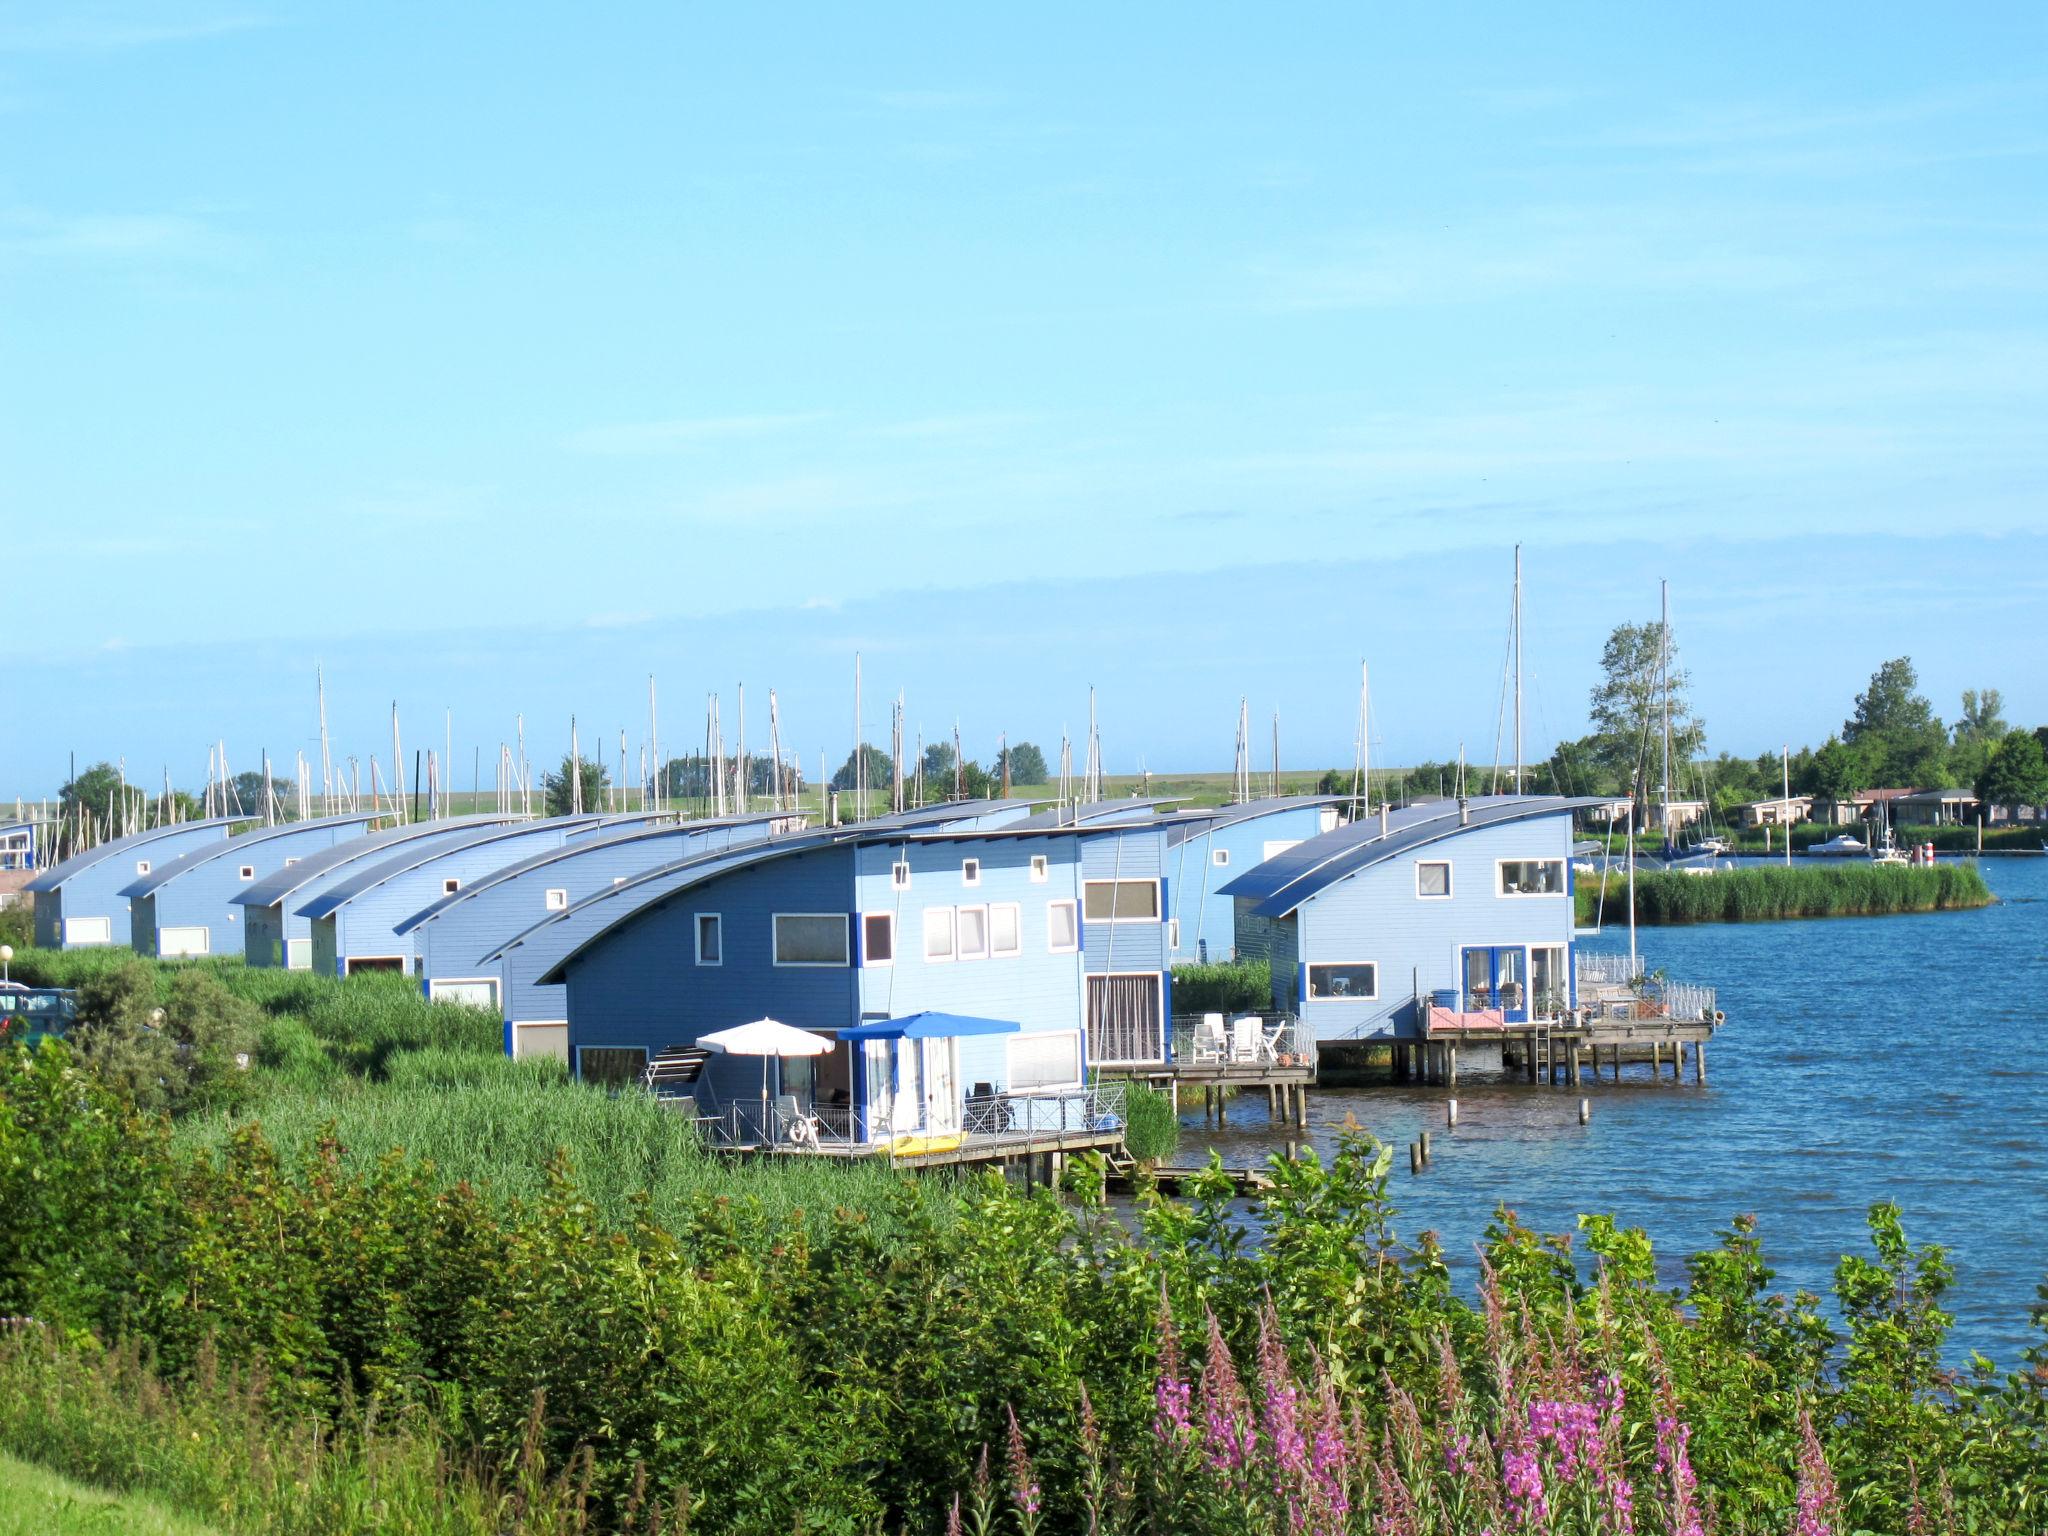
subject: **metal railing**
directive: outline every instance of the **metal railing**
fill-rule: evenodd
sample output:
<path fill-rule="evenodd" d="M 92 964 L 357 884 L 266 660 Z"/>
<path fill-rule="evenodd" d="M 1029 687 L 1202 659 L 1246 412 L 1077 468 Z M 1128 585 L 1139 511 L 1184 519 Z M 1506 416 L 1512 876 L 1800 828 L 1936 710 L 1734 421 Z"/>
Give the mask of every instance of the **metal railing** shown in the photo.
<path fill-rule="evenodd" d="M 1093 1062 L 1122 1065 L 1160 1062 L 1165 1059 L 1160 1028 L 1155 1019 L 1144 1021 L 1090 1021 L 1087 1026 L 1089 1059 Z"/>
<path fill-rule="evenodd" d="M 1182 1068 L 1269 1070 L 1316 1065 L 1316 1042 L 1313 1032 L 1293 1013 L 1268 1012 L 1176 1015 L 1172 1019 L 1173 1063 Z M 1239 1027 L 1249 1020 L 1251 1029 Z"/>
<path fill-rule="evenodd" d="M 1589 986 L 1608 986 L 1631 987 L 1644 978 L 1644 965 L 1640 956 L 1634 957 L 1621 953 L 1589 953 L 1581 951 L 1576 956 L 1576 976 L 1581 991 Z"/>
<path fill-rule="evenodd" d="M 933 1126 L 905 1112 L 889 1124 L 860 1125 L 849 1105 L 791 1105 L 775 1100 L 739 1099 L 697 1117 L 698 1129 L 716 1144 L 731 1147 L 772 1147 L 798 1153 L 883 1147 L 906 1138 L 959 1137 L 963 1140 L 996 1140 L 1021 1147 L 1074 1134 L 1121 1130 L 1124 1123 L 1126 1088 L 1121 1082 L 973 1096 L 964 1099 L 958 1126 Z"/>

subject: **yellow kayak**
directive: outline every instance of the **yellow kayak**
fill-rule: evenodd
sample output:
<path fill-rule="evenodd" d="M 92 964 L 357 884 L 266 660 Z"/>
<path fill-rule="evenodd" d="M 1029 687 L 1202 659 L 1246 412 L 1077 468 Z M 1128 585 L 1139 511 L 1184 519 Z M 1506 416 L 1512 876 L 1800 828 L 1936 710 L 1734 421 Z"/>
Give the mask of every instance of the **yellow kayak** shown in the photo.
<path fill-rule="evenodd" d="M 938 1135 L 922 1135 L 896 1138 L 891 1144 L 892 1155 L 900 1157 L 916 1156 L 955 1150 L 962 1144 L 964 1137 L 958 1132 Z"/>

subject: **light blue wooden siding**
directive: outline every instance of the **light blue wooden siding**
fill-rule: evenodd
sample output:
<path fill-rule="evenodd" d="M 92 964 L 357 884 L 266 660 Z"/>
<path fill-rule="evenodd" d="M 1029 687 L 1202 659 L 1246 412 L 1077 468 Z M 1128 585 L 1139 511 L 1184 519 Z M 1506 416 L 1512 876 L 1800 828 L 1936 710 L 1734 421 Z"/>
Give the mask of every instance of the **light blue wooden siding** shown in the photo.
<path fill-rule="evenodd" d="M 1165 829 L 1135 828 L 1097 833 L 1080 832 L 1084 881 L 1115 879 L 1161 879 L 1168 873 Z M 1091 923 L 1083 922 L 1083 938 L 1087 972 L 1094 974 L 1164 971 L 1166 964 L 1164 921 Z M 1161 912 L 1167 911 L 1173 898 L 1169 880 L 1162 894 Z"/>
<path fill-rule="evenodd" d="M 854 967 L 778 967 L 772 964 L 771 918 L 774 913 L 851 913 L 853 906 L 852 848 L 840 846 L 795 853 L 739 868 L 690 887 L 605 934 L 572 964 L 567 983 L 571 1051 L 593 1047 L 637 1047 L 651 1051 L 696 1040 L 701 1034 L 770 1016 L 799 1028 L 836 1029 L 858 1022 Z M 721 914 L 724 960 L 718 967 L 695 964 L 695 920 L 701 911 Z M 715 1057 L 711 1080 L 725 1092 L 744 1076 L 758 1088 L 760 1062 L 751 1059 L 736 1067 Z"/>
<path fill-rule="evenodd" d="M 41 892 L 36 897 L 38 945 L 61 947 L 63 921 L 104 916 L 109 920 L 109 946 L 132 947 L 133 937 L 129 898 L 118 894 L 144 873 L 140 865 L 160 866 L 202 847 L 226 841 L 222 826 L 195 825 L 171 829 L 113 853 L 68 876 L 58 891 Z"/>
<path fill-rule="evenodd" d="M 1413 996 L 1460 985 L 1460 950 L 1467 945 L 1571 945 L 1574 922 L 1571 896 L 1504 897 L 1497 894 L 1496 860 L 1510 857 L 1570 860 L 1570 815 L 1562 813 L 1501 826 L 1461 830 L 1338 882 L 1298 908 L 1298 952 L 1302 963 L 1377 962 L 1379 996 L 1375 1001 L 1304 1000 L 1297 980 L 1296 1004 L 1320 1041 L 1413 1033 Z M 1453 865 L 1450 899 L 1421 899 L 1416 896 L 1416 864 L 1447 860 Z"/>
<path fill-rule="evenodd" d="M 255 840 L 234 839 L 224 851 L 163 883 L 153 892 L 155 928 L 199 926 L 209 928 L 211 952 L 218 954 L 244 953 L 244 909 L 231 903 L 230 898 L 251 883 L 283 870 L 287 859 L 299 859 L 363 834 L 360 824 L 341 826 L 310 826 L 283 832 L 271 832 Z M 137 923 L 134 942 L 139 952 L 155 953 L 155 931 L 145 934 Z M 251 880 L 241 879 L 240 872 L 245 866 L 255 870 Z"/>
<path fill-rule="evenodd" d="M 1079 900 L 1080 855 L 1073 835 L 1051 833 L 1043 837 L 971 839 L 874 845 L 859 849 L 857 887 L 861 913 L 893 913 L 896 921 L 895 962 L 873 965 L 863 953 L 858 986 L 862 1016 L 887 1018 L 934 1010 L 1016 1022 L 1024 1033 L 1081 1032 L 1084 1005 L 1083 957 L 1079 952 L 1053 953 L 1049 948 L 1049 902 Z M 1014 903 L 1019 908 L 1020 954 L 975 960 L 926 961 L 923 941 L 926 910 Z M 975 1036 L 959 1041 L 961 1082 L 967 1092 L 984 1083 L 999 1091 L 1009 1087 L 1007 1036 Z M 893 889 L 891 866 L 900 859 L 911 865 L 910 889 Z M 966 886 L 961 864 L 968 858 L 980 860 L 980 884 Z M 1032 882 L 1029 869 L 1034 855 L 1047 859 L 1046 880 Z"/>
<path fill-rule="evenodd" d="M 1171 951 L 1172 963 L 1194 962 L 1205 957 L 1211 962 L 1229 960 L 1238 948 L 1233 899 L 1218 893 L 1221 886 L 1264 861 L 1267 843 L 1299 843 L 1335 826 L 1335 807 L 1313 805 L 1291 807 L 1194 833 L 1167 851 L 1167 869 L 1174 901 L 1170 915 L 1179 920 L 1178 946 Z M 1219 867 L 1213 858 L 1217 849 L 1228 853 L 1228 864 Z"/>
<path fill-rule="evenodd" d="M 546 849 L 562 847 L 567 829 L 561 826 L 543 825 L 481 843 L 437 851 L 416 865 L 358 894 L 336 910 L 338 955 L 342 961 L 357 957 L 399 956 L 411 970 L 415 934 L 397 935 L 394 927 L 444 895 L 444 882 L 451 878 L 466 884 Z"/>
<path fill-rule="evenodd" d="M 1233 898 L 1239 958 L 1250 961 L 1265 961 L 1270 966 L 1272 1005 L 1282 1011 L 1294 1011 L 1299 997 L 1298 962 L 1298 925 L 1293 915 L 1277 918 L 1262 917 L 1255 911 L 1256 901 L 1248 898 Z"/>
<path fill-rule="evenodd" d="M 501 1004 L 507 1023 L 566 1019 L 567 999 L 562 986 L 540 987 L 535 980 L 544 968 L 537 948 L 522 945 L 501 964 L 485 964 L 485 956 L 547 916 L 546 891 L 562 889 L 572 905 L 611 886 L 615 879 L 634 876 L 658 865 L 763 840 L 767 822 L 730 826 L 668 829 L 656 834 L 596 842 L 572 839 L 555 859 L 492 884 L 415 929 L 416 948 L 426 980 L 499 976 Z"/>

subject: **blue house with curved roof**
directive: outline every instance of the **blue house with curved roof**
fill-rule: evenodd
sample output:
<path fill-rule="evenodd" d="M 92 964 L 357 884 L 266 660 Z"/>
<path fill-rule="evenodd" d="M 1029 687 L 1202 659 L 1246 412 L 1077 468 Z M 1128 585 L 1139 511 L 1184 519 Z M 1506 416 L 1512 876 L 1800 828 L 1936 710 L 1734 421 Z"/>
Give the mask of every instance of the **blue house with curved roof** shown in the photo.
<path fill-rule="evenodd" d="M 159 862 L 119 892 L 129 903 L 132 948 L 139 954 L 165 958 L 244 953 L 240 909 L 230 900 L 237 892 L 285 867 L 286 863 L 357 837 L 377 816 L 372 812 L 256 827 L 230 839 L 211 841 L 169 862 Z"/>
<path fill-rule="evenodd" d="M 608 816 L 595 814 L 465 828 L 454 836 L 410 844 L 374 861 L 360 861 L 296 906 L 297 913 L 309 920 L 313 970 L 342 977 L 363 970 L 417 970 L 413 930 L 400 928 L 423 907 L 532 854 L 615 827 L 655 822 L 659 813 Z"/>
<path fill-rule="evenodd" d="M 128 899 L 121 893 L 132 882 L 196 849 L 228 840 L 232 827 L 246 823 L 247 817 L 207 819 L 152 828 L 105 842 L 52 866 L 22 888 L 35 896 L 35 929 L 37 946 L 52 948 L 129 946 L 132 934 Z"/>
<path fill-rule="evenodd" d="M 1267 798 L 1181 813 L 1170 819 L 1168 869 L 1173 899 L 1168 915 L 1168 950 L 1173 964 L 1234 960 L 1236 956 L 1235 901 L 1222 890 L 1236 876 L 1338 826 L 1343 796 L 1300 795 Z"/>
<path fill-rule="evenodd" d="M 670 824 L 609 827 L 538 852 L 472 880 L 401 921 L 394 930 L 402 938 L 410 936 L 423 989 L 428 997 L 490 1007 L 505 1019 L 507 1054 L 567 1056 L 566 999 L 560 987 L 539 988 L 533 950 L 521 948 L 504 961 L 487 959 L 500 945 L 544 919 L 644 871 L 801 830 L 805 819 L 802 813 L 768 811 Z"/>
<path fill-rule="evenodd" d="M 701 1112 L 742 1116 L 764 1091 L 764 1079 L 840 1136 L 859 1144 L 959 1134 L 966 1104 L 1005 1094 L 1056 1094 L 1081 1088 L 1090 1066 L 1082 1018 L 1091 980 L 1083 948 L 1084 838 L 1071 828 L 957 828 L 867 823 L 792 836 L 704 857 L 600 893 L 548 925 L 561 956 L 539 975 L 542 985 L 565 985 L 573 1061 L 580 1075 L 595 1080 L 631 1080 L 659 1053 L 692 1045 L 703 1036 L 765 1016 L 816 1034 L 832 1048 L 811 1061 L 710 1056 L 694 1087 Z"/>
<path fill-rule="evenodd" d="M 1575 915 L 1570 858 L 1574 812 L 1598 800 L 1503 796 L 1411 806 L 1373 816 L 1307 840 L 1237 877 L 1222 889 L 1235 902 L 1238 953 L 1271 960 L 1275 1006 L 1296 1011 L 1316 1040 L 1415 1039 L 1426 1034 L 1431 1000 L 1458 1014 L 1497 1014 L 1509 1026 L 1552 1015 L 1575 1003 L 1574 950 Z"/>
<path fill-rule="evenodd" d="M 277 873 L 257 879 L 230 897 L 230 904 L 240 910 L 245 958 L 249 966 L 310 969 L 312 965 L 311 924 L 297 909 L 331 883 L 346 878 L 351 869 L 365 861 L 377 861 L 406 846 L 454 838 L 475 827 L 516 823 L 524 818 L 507 814 L 484 815 L 409 823 L 351 839 L 301 857 L 288 857 Z"/>

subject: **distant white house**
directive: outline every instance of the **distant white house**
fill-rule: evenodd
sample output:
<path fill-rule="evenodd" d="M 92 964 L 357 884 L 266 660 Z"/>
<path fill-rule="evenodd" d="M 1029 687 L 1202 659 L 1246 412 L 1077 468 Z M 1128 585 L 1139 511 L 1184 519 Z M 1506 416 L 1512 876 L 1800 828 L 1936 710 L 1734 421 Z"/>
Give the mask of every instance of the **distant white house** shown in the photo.
<path fill-rule="evenodd" d="M 1791 825 L 1809 820 L 1813 809 L 1813 797 L 1796 795 L 1747 803 L 1737 808 L 1737 814 L 1743 826 L 1752 828 Z"/>

